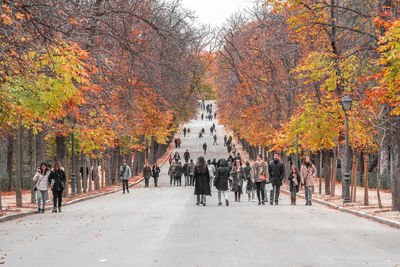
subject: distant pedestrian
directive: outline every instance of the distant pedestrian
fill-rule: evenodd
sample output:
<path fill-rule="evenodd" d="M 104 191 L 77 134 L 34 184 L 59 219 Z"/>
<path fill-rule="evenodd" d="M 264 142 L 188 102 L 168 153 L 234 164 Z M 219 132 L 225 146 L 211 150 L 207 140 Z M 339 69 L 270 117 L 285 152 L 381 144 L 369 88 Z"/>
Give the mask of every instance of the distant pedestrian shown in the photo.
<path fill-rule="evenodd" d="M 235 194 L 235 201 L 240 202 L 242 191 L 243 182 L 245 178 L 245 172 L 242 166 L 241 160 L 237 159 L 234 163 L 234 166 L 231 172 L 233 179 L 233 183 L 232 187 Z"/>
<path fill-rule="evenodd" d="M 189 186 L 190 184 L 189 168 L 189 162 L 190 161 L 186 160 L 183 166 L 183 173 L 185 180 L 185 186 Z"/>
<path fill-rule="evenodd" d="M 62 200 L 62 194 L 66 186 L 65 184 L 66 180 L 66 176 L 64 171 L 62 168 L 60 163 L 56 162 L 53 167 L 53 169 L 50 173 L 48 177 L 48 182 L 50 183 L 53 195 L 53 212 L 57 212 L 57 206 L 58 208 L 58 212 L 61 212 Z"/>
<path fill-rule="evenodd" d="M 293 165 L 290 173 L 288 177 L 289 182 L 289 187 L 291 195 L 291 205 L 296 205 L 296 195 L 299 190 L 299 185 L 301 181 L 301 179 L 297 168 Z"/>
<path fill-rule="evenodd" d="M 210 127 L 210 136 L 213 136 L 213 131 L 214 131 L 213 127 Z"/>
<path fill-rule="evenodd" d="M 176 184 L 177 186 L 181 186 L 181 180 L 183 173 L 183 168 L 181 162 L 178 162 L 178 163 L 175 168 L 175 178 Z M 174 184 L 175 186 L 175 181 Z"/>
<path fill-rule="evenodd" d="M 231 143 L 228 142 L 227 145 L 227 152 L 230 154 L 232 151 L 232 147 Z"/>
<path fill-rule="evenodd" d="M 190 135 L 191 129 L 189 128 L 187 129 L 188 137 L 190 137 Z"/>
<path fill-rule="evenodd" d="M 227 145 L 227 135 L 225 135 L 224 138 L 224 147 L 228 146 Z"/>
<path fill-rule="evenodd" d="M 213 159 L 212 163 L 214 166 L 216 170 L 217 168 L 217 164 L 216 159 Z"/>
<path fill-rule="evenodd" d="M 201 131 L 199 134 L 199 138 L 202 138 L 203 136 Z"/>
<path fill-rule="evenodd" d="M 213 140 L 213 145 L 217 145 L 217 136 L 216 133 L 213 137 L 214 141 Z"/>
<path fill-rule="evenodd" d="M 314 184 L 314 177 L 315 179 L 317 173 L 316 169 L 314 165 L 311 161 L 309 157 L 306 157 L 301 167 L 300 173 L 301 177 L 301 182 L 305 187 L 306 204 L 304 205 L 312 205 L 312 195 Z"/>
<path fill-rule="evenodd" d="M 217 113 L 215 111 L 214 115 L 214 119 L 218 118 L 217 117 Z"/>
<path fill-rule="evenodd" d="M 191 159 L 189 165 L 189 174 L 190 182 L 190 186 L 193 186 L 194 184 L 194 177 L 195 163 L 194 165 L 193 159 Z"/>
<path fill-rule="evenodd" d="M 176 164 L 181 160 L 181 158 L 178 152 L 176 151 L 173 158 Z"/>
<path fill-rule="evenodd" d="M 261 155 L 260 154 L 256 156 L 256 161 L 253 166 L 253 182 L 255 183 L 257 191 L 258 205 L 265 205 L 265 183 L 270 181 L 267 178 L 267 166 L 265 162 L 262 159 Z"/>
<path fill-rule="evenodd" d="M 158 187 L 158 180 L 160 172 L 160 168 L 158 167 L 157 163 L 155 163 L 152 168 L 152 175 L 154 179 L 154 186 L 157 187 Z"/>
<path fill-rule="evenodd" d="M 211 196 L 210 183 L 209 185 L 210 177 L 207 165 L 205 161 L 204 157 L 199 157 L 199 158 L 196 164 L 194 174 L 195 187 L 194 194 L 197 195 L 197 201 L 196 205 L 203 204 L 203 206 L 206 206 L 206 196 L 209 195 Z"/>
<path fill-rule="evenodd" d="M 168 174 L 170 177 L 170 186 L 172 186 L 172 185 L 173 180 L 175 185 L 175 180 L 174 182 L 175 176 L 175 169 L 176 167 L 175 162 L 172 162 L 172 163 L 169 168 L 168 173 Z"/>
<path fill-rule="evenodd" d="M 177 145 L 179 149 L 180 147 L 182 142 L 180 138 L 177 139 Z"/>
<path fill-rule="evenodd" d="M 236 157 L 237 150 L 235 145 L 233 143 L 232 150 L 233 157 Z"/>
<path fill-rule="evenodd" d="M 186 150 L 184 154 L 184 158 L 185 162 L 189 161 L 190 157 L 190 154 L 188 150 Z"/>
<path fill-rule="evenodd" d="M 143 176 L 145 183 L 145 187 L 148 188 L 149 186 L 149 182 L 150 178 L 152 175 L 152 170 L 149 164 L 146 162 L 143 169 Z"/>
<path fill-rule="evenodd" d="M 48 178 L 50 174 L 50 170 L 46 163 L 42 163 L 37 169 L 37 171 L 34 177 L 33 176 L 33 181 L 36 182 L 35 185 L 35 190 L 37 195 L 38 213 L 44 213 L 45 211 L 45 207 L 48 196 L 48 187 L 49 183 Z"/>
<path fill-rule="evenodd" d="M 178 139 L 176 138 L 174 139 L 175 147 L 176 148 L 178 148 Z"/>
<path fill-rule="evenodd" d="M 201 120 L 204 120 L 204 114 L 202 112 L 201 116 Z"/>
<path fill-rule="evenodd" d="M 207 146 L 206 142 L 204 143 L 203 144 L 203 149 L 205 156 L 207 151 Z"/>
<path fill-rule="evenodd" d="M 228 190 L 228 182 L 230 174 L 230 171 L 227 165 L 227 161 L 224 159 L 220 159 L 218 162 L 218 166 L 215 177 L 214 182 L 214 184 L 218 191 L 218 201 L 219 201 L 218 205 L 220 206 L 222 205 L 221 198 L 221 194 L 223 195 L 226 203 L 226 206 L 229 206 L 229 202 L 227 190 Z"/>
<path fill-rule="evenodd" d="M 187 130 L 185 126 L 183 129 L 184 137 L 186 137 L 186 134 Z"/>
<path fill-rule="evenodd" d="M 170 166 L 173 160 L 173 158 L 171 154 L 170 154 L 168 159 Z"/>
<path fill-rule="evenodd" d="M 123 194 L 125 194 L 125 189 L 129 194 L 129 189 L 128 182 L 132 175 L 130 166 L 127 165 L 126 160 L 123 160 L 122 166 L 120 168 L 119 172 L 120 180 L 122 180 L 123 190 Z"/>
<path fill-rule="evenodd" d="M 275 152 L 274 155 L 274 159 L 270 162 L 268 167 L 269 173 L 269 177 L 273 188 L 270 193 L 270 204 L 273 205 L 273 201 L 275 200 L 275 205 L 278 205 L 279 198 L 280 192 L 280 187 L 284 178 L 285 174 L 285 169 L 284 165 L 280 160 L 280 158 L 279 153 Z"/>

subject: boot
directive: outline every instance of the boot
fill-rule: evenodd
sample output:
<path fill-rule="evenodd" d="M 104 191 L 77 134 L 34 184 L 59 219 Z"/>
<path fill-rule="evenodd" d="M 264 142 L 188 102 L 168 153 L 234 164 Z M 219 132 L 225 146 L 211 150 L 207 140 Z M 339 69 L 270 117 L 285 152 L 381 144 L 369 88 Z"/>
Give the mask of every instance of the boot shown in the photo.
<path fill-rule="evenodd" d="M 57 211 L 56 207 L 53 207 L 52 212 L 54 213 L 58 212 Z"/>
<path fill-rule="evenodd" d="M 222 206 L 222 203 L 220 202 L 219 201 L 218 206 Z"/>
<path fill-rule="evenodd" d="M 239 193 L 238 198 L 238 202 L 240 202 L 240 199 L 241 197 Z"/>
<path fill-rule="evenodd" d="M 226 206 L 229 206 L 229 200 L 226 200 Z"/>
<path fill-rule="evenodd" d="M 58 212 L 61 213 L 62 212 L 61 207 L 58 207 Z"/>
<path fill-rule="evenodd" d="M 293 205 L 296 205 L 296 199 L 293 199 Z"/>
<path fill-rule="evenodd" d="M 291 205 L 294 205 L 294 201 L 293 200 L 295 199 L 291 198 Z"/>
<path fill-rule="evenodd" d="M 37 211 L 37 213 L 41 213 L 41 208 L 38 208 Z"/>
<path fill-rule="evenodd" d="M 309 206 L 313 205 L 312 204 L 311 200 L 310 202 L 309 200 Z"/>
<path fill-rule="evenodd" d="M 238 200 L 238 198 L 236 192 L 235 193 L 235 202 L 239 201 Z"/>
<path fill-rule="evenodd" d="M 41 211 L 42 214 L 45 213 L 45 209 L 43 208 Z"/>

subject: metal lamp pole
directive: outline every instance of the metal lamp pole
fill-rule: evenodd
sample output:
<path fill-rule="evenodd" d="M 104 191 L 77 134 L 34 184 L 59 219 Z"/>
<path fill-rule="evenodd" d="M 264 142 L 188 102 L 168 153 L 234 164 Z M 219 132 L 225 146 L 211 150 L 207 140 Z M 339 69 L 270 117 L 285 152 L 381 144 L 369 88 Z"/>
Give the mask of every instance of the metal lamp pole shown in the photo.
<path fill-rule="evenodd" d="M 344 198 L 343 203 L 349 203 L 351 202 L 350 195 L 350 174 L 349 153 L 349 129 L 348 116 L 347 112 L 351 110 L 352 100 L 348 95 L 345 95 L 342 99 L 341 101 L 342 107 L 345 113 L 345 128 L 346 126 L 345 140 L 346 145 L 345 152 L 345 160 L 344 187 Z"/>

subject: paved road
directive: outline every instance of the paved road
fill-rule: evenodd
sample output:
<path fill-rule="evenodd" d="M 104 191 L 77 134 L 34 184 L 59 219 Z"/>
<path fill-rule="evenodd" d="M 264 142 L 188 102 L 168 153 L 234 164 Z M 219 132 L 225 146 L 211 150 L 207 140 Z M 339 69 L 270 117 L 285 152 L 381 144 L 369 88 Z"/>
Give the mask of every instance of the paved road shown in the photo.
<path fill-rule="evenodd" d="M 393 266 L 400 263 L 400 231 L 374 222 L 330 209 L 316 204 L 311 207 L 303 206 L 304 202 L 300 200 L 298 206 L 290 207 L 288 198 L 282 194 L 279 206 L 259 206 L 251 202 L 232 203 L 229 207 L 218 207 L 215 192 L 206 207 L 196 206 L 192 187 L 170 187 L 165 165 L 162 169 L 161 182 L 162 188 L 138 188 L 125 195 L 119 193 L 65 207 L 62 214 L 47 213 L 0 224 L 0 256 L 7 266 L 181 266 Z M 197 138 L 200 127 L 205 124 L 208 133 L 211 122 L 191 121 L 188 125 L 192 130 L 192 137 L 183 139 L 181 151 L 189 148 L 195 158 L 202 153 L 202 142 Z M 209 145 L 209 158 L 225 156 L 222 140 L 224 127 L 218 125 L 219 147 L 212 147 L 211 137 L 207 134 L 205 139 Z"/>

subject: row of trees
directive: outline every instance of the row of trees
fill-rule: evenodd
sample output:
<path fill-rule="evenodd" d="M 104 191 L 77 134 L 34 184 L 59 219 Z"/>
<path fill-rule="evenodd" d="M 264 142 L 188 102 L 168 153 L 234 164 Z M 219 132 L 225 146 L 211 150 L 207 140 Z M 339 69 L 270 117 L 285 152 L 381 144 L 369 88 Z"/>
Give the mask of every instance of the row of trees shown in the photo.
<path fill-rule="evenodd" d="M 399 57 L 400 33 L 399 0 L 368 1 L 354 0 L 303 0 L 269 0 L 260 2 L 244 13 L 237 13 L 228 20 L 221 35 L 220 50 L 215 56 L 215 61 L 210 77 L 217 89 L 217 97 L 222 122 L 232 129 L 246 144 L 271 150 L 284 151 L 289 155 L 295 153 L 296 145 L 306 153 L 318 155 L 317 160 L 324 167 L 325 193 L 331 194 L 330 175 L 330 158 L 344 159 L 344 114 L 339 100 L 347 93 L 354 100 L 352 110 L 348 113 L 350 117 L 350 144 L 352 153 L 362 159 L 363 155 L 373 154 L 377 160 L 378 174 L 378 195 L 380 186 L 380 175 L 390 172 L 392 184 L 392 210 L 400 210 L 400 118 Z"/>
<path fill-rule="evenodd" d="M 8 190 L 12 190 L 13 178 L 17 192 L 17 205 L 21 207 L 21 183 L 28 164 L 29 177 L 40 162 L 59 161 L 64 167 L 68 163 L 67 158 L 83 156 L 83 165 L 91 158 L 89 164 L 96 166 L 101 159 L 105 160 L 106 180 L 107 186 L 117 182 L 117 171 L 119 158 L 134 159 L 134 174 L 140 171 L 145 159 L 153 162 L 159 158 L 178 125 L 192 116 L 194 103 L 202 87 L 202 78 L 205 68 L 201 53 L 209 35 L 208 28 L 195 28 L 193 14 L 182 7 L 180 1 L 144 0 L 115 0 L 111 1 L 97 0 L 63 0 L 59 1 L 41 0 L 2 0 L 0 6 L 0 89 L 1 177 L 9 176 Z M 75 155 L 71 155 L 71 134 L 75 135 Z"/>

